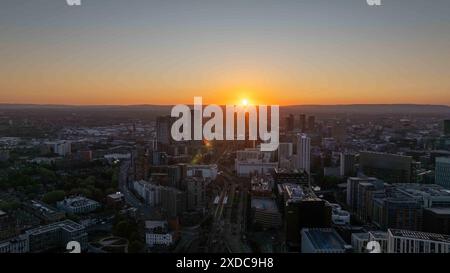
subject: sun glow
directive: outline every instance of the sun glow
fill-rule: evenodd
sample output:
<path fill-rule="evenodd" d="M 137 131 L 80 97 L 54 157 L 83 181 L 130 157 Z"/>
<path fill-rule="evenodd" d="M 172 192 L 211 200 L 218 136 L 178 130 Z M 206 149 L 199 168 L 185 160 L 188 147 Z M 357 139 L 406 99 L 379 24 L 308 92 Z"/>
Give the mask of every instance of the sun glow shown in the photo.
<path fill-rule="evenodd" d="M 249 100 L 247 99 L 243 99 L 241 102 L 242 105 L 244 106 L 248 106 L 249 104 Z"/>

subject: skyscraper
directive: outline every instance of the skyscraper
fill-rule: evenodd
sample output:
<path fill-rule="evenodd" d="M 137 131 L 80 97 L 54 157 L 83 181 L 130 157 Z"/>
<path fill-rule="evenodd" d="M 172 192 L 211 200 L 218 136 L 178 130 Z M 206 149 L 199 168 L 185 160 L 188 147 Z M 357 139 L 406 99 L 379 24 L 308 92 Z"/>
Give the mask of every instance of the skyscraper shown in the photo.
<path fill-rule="evenodd" d="M 285 127 L 287 132 L 292 132 L 294 129 L 294 116 L 291 114 L 290 114 L 286 117 L 285 122 Z"/>
<path fill-rule="evenodd" d="M 438 157 L 437 159 L 436 157 L 435 174 L 435 183 L 444 187 L 448 189 L 450 189 L 450 158 L 442 157 Z"/>
<path fill-rule="evenodd" d="M 355 167 L 356 162 L 356 158 L 354 154 L 350 153 L 341 153 L 340 156 L 340 174 L 342 177 L 346 177 L 353 176 L 356 170 Z"/>
<path fill-rule="evenodd" d="M 308 119 L 308 130 L 313 131 L 315 128 L 315 116 L 309 116 Z"/>
<path fill-rule="evenodd" d="M 450 119 L 446 120 L 444 120 L 444 133 L 446 136 L 450 136 Z"/>
<path fill-rule="evenodd" d="M 158 116 L 156 122 L 156 134 L 158 145 L 166 145 L 170 144 L 171 138 L 171 127 L 173 120 L 173 118 L 169 116 Z"/>
<path fill-rule="evenodd" d="M 301 114 L 299 117 L 299 127 L 303 133 L 304 131 L 305 133 L 306 127 L 306 116 L 305 114 Z"/>
<path fill-rule="evenodd" d="M 298 134 L 297 145 L 297 162 L 296 166 L 298 169 L 302 169 L 306 171 L 309 175 L 310 173 L 310 145 L 311 139 L 307 136 L 304 134 L 300 134 L 299 136 Z"/>

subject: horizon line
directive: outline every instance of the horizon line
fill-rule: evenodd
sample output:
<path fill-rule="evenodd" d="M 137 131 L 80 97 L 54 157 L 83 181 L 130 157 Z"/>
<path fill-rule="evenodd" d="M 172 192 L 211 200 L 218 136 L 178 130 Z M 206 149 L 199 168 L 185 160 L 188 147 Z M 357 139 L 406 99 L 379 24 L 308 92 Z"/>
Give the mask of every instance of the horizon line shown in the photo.
<path fill-rule="evenodd" d="M 128 107 L 147 106 L 166 107 L 175 106 L 180 104 L 72 104 L 44 103 L 4 103 L 0 102 L 0 106 L 41 106 L 64 107 Z M 422 106 L 445 107 L 450 107 L 450 104 L 431 104 L 409 103 L 350 103 L 346 104 L 295 104 L 277 105 L 283 107 L 288 107 L 311 106 Z M 237 104 L 214 104 L 219 106 L 234 105 L 239 105 Z M 269 106 L 271 104 L 254 104 L 254 106 L 263 105 Z M 186 105 L 193 106 L 191 102 L 190 104 L 183 104 Z M 203 105 L 210 105 L 215 103 L 205 104 Z"/>

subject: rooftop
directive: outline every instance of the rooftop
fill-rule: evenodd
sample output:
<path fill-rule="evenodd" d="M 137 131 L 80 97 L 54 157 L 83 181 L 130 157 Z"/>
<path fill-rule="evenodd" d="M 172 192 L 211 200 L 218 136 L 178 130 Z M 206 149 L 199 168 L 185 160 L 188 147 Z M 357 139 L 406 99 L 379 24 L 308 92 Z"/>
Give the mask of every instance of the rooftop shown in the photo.
<path fill-rule="evenodd" d="M 302 232 L 305 236 L 307 236 L 310 241 L 316 249 L 328 250 L 337 249 L 341 250 L 346 249 L 346 245 L 345 241 L 341 238 L 335 230 L 330 228 L 319 228 L 315 229 L 303 229 Z"/>
<path fill-rule="evenodd" d="M 269 198 L 263 198 L 253 197 L 251 200 L 251 207 L 254 208 L 261 210 L 271 211 L 276 212 L 278 211 L 275 201 Z"/>
<path fill-rule="evenodd" d="M 398 237 L 415 239 L 420 240 L 427 240 L 440 242 L 449 243 L 450 245 L 450 236 L 448 235 L 439 234 L 422 232 L 416 231 L 404 230 L 394 229 L 390 229 L 387 231 L 393 235 L 393 236 Z"/>

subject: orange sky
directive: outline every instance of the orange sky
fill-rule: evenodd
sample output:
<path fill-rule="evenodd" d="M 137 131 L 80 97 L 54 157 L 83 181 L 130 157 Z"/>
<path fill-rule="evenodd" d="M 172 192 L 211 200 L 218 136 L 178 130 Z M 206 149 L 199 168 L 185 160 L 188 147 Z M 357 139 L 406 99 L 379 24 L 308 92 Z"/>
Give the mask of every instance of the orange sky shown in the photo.
<path fill-rule="evenodd" d="M 417 0 L 410 0 L 407 5 L 398 1 L 375 8 L 367 6 L 363 1 L 357 5 L 352 1 L 268 1 L 264 0 L 232 1 L 181 1 L 176 3 L 137 1 L 132 4 L 117 0 L 88 1 L 80 8 L 67 7 L 63 1 L 9 1 L 0 8 L 0 103 L 67 104 L 164 104 L 193 103 L 193 96 L 202 96 L 205 103 L 227 104 L 236 103 L 245 98 L 256 104 L 296 105 L 301 104 L 376 104 L 381 103 L 450 104 L 450 2 L 444 1 L 430 4 Z"/>

